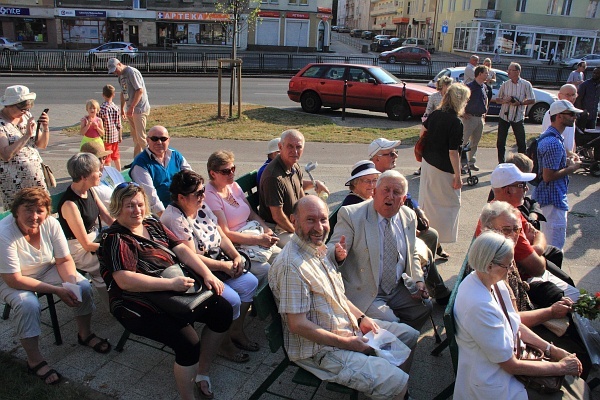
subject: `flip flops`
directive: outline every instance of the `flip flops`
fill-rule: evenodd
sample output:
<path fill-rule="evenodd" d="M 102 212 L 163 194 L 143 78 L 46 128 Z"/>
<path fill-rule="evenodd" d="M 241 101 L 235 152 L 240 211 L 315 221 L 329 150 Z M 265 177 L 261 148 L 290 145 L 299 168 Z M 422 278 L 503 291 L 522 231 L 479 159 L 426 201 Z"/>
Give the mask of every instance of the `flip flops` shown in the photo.
<path fill-rule="evenodd" d="M 206 399 L 212 399 L 214 398 L 214 394 L 212 391 L 212 387 L 211 382 L 209 376 L 197 374 L 196 378 L 195 379 L 195 383 L 199 391 L 201 398 Z M 207 382 L 208 386 L 208 393 L 204 392 L 201 387 L 201 382 L 205 382 L 203 381 Z"/>
<path fill-rule="evenodd" d="M 28 373 L 37 377 L 45 383 L 49 385 L 53 385 L 58 384 L 62 381 L 62 375 L 54 369 L 49 369 L 45 374 L 41 375 L 37 373 L 39 370 L 48 365 L 46 361 L 43 361 L 31 368 L 27 362 L 27 369 Z M 58 378 L 56 381 L 50 383 L 46 383 L 46 379 L 55 373 Z"/>
<path fill-rule="evenodd" d="M 77 336 L 79 344 L 83 346 L 90 347 L 96 352 L 101 354 L 105 354 L 110 352 L 112 347 L 107 339 L 101 338 L 92 333 L 87 338 L 83 340 L 78 334 Z M 90 342 L 95 338 L 99 339 L 99 342 L 92 346 L 91 347 Z"/>

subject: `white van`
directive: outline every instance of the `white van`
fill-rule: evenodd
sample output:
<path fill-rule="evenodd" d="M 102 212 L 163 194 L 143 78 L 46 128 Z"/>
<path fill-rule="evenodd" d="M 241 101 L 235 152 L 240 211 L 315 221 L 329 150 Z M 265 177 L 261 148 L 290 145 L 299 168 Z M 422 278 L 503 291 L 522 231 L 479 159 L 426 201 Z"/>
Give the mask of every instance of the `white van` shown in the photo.
<path fill-rule="evenodd" d="M 415 46 L 420 47 L 427 49 L 430 53 L 434 53 L 435 49 L 431 40 L 420 38 L 407 38 L 402 44 L 402 46 L 415 47 Z"/>

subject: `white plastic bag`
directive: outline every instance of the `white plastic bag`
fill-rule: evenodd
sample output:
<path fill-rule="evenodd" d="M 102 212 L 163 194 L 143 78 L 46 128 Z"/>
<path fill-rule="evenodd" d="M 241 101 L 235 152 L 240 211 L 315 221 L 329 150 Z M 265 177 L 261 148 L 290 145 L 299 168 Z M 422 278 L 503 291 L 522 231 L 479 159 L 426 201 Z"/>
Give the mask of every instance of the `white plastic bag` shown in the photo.
<path fill-rule="evenodd" d="M 374 334 L 372 330 L 363 336 L 368 339 L 367 344 L 375 350 L 376 355 L 386 360 L 395 366 L 399 366 L 407 360 L 410 355 L 411 351 L 408 347 L 393 334 L 385 329 L 380 328 L 377 334 Z"/>
<path fill-rule="evenodd" d="M 583 317 L 576 313 L 572 313 L 573 320 L 587 351 L 593 365 L 594 364 L 600 364 L 600 335 L 597 329 L 593 325 L 592 321 Z"/>

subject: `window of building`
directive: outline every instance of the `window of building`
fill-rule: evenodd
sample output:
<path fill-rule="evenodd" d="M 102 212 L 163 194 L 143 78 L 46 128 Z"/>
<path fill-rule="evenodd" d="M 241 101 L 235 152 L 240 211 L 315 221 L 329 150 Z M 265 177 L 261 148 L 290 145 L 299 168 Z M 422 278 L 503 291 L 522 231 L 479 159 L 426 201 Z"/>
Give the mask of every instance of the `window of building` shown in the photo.
<path fill-rule="evenodd" d="M 516 11 L 519 12 L 526 12 L 526 10 L 527 0 L 517 0 Z"/>
<path fill-rule="evenodd" d="M 308 5 L 308 0 L 300 0 L 300 5 Z"/>
<path fill-rule="evenodd" d="M 487 9 L 490 10 L 495 10 L 496 8 L 496 0 L 488 0 L 488 4 Z"/>
<path fill-rule="evenodd" d="M 571 11 L 572 1 L 573 0 L 563 0 L 561 15 L 565 16 L 569 16 Z"/>
<path fill-rule="evenodd" d="M 46 19 L 34 19 L 27 18 L 15 20 L 14 27 L 15 25 L 16 41 L 35 42 L 46 42 L 48 41 L 46 25 Z"/>
<path fill-rule="evenodd" d="M 411 14 L 412 4 L 413 2 L 412 1 L 408 1 L 407 4 L 407 10 L 406 14 L 409 15 Z"/>
<path fill-rule="evenodd" d="M 106 25 L 106 21 L 102 20 L 64 19 L 62 21 L 63 28 L 62 29 L 63 43 L 80 43 L 99 44 L 105 42 Z"/>
<path fill-rule="evenodd" d="M 426 10 L 427 0 L 423 0 L 422 9 L 421 13 L 422 12 L 426 12 Z"/>
<path fill-rule="evenodd" d="M 559 0 L 549 0 L 547 8 L 547 14 L 551 15 L 555 15 L 558 14 L 558 6 Z"/>
<path fill-rule="evenodd" d="M 456 1 L 457 0 L 449 0 L 449 4 L 448 9 L 449 12 L 453 12 L 455 11 Z"/>
<path fill-rule="evenodd" d="M 298 4 L 298 0 L 288 0 L 288 4 L 292 5 L 296 5 Z"/>
<path fill-rule="evenodd" d="M 600 1 L 596 0 L 592 0 L 588 6 L 586 13 L 586 18 L 595 18 L 600 14 L 598 13 L 599 5 Z"/>
<path fill-rule="evenodd" d="M 463 0 L 463 4 L 462 9 L 465 10 L 470 10 L 471 4 L 471 0 Z"/>

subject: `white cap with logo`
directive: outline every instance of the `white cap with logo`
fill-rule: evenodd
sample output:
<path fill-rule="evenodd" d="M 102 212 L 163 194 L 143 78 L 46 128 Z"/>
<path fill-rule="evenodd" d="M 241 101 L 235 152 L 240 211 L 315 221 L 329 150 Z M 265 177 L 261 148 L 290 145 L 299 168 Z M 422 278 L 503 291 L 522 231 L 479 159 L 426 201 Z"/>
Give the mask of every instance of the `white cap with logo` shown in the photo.
<path fill-rule="evenodd" d="M 584 111 L 573 106 L 573 104 L 567 100 L 559 100 L 554 102 L 553 102 L 550 107 L 549 112 L 550 116 L 556 115 L 566 111 L 571 112 L 578 114 L 583 112 Z"/>
<path fill-rule="evenodd" d="M 492 188 L 501 188 L 512 184 L 516 182 L 528 182 L 532 180 L 537 176 L 533 173 L 524 173 L 519 170 L 515 164 L 509 163 L 500 163 L 494 170 L 491 175 L 491 184 Z"/>
<path fill-rule="evenodd" d="M 379 151 L 397 148 L 401 144 L 400 140 L 391 141 L 384 138 L 379 138 L 372 141 L 368 148 L 368 154 L 369 158 L 374 157 Z"/>

